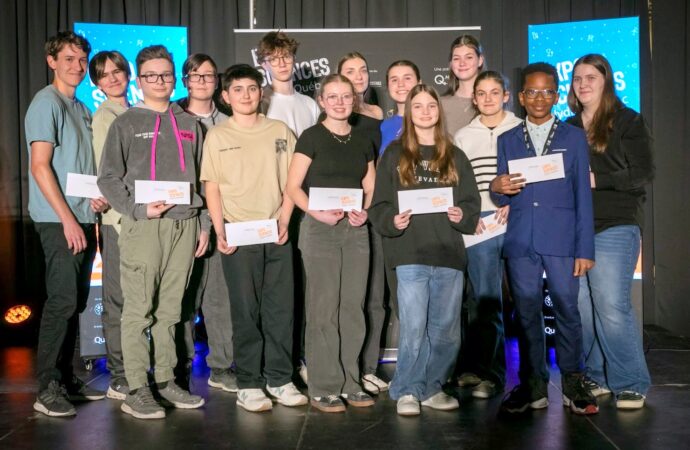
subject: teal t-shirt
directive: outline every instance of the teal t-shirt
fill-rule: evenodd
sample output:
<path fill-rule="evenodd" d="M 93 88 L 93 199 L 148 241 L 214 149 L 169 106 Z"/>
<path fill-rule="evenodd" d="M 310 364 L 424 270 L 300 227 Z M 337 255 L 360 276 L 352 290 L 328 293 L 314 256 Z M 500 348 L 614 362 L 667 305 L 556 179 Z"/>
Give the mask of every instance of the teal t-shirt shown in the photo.
<path fill-rule="evenodd" d="M 48 85 L 37 93 L 29 106 L 25 119 L 25 130 L 29 159 L 29 168 L 31 161 L 31 143 L 38 141 L 51 142 L 54 147 L 51 165 L 64 196 L 68 172 L 90 175 L 96 175 L 92 142 L 91 115 L 86 106 L 77 99 L 71 99 L 63 95 L 52 85 Z M 29 169 L 29 199 L 28 208 L 33 222 L 60 222 L 58 217 L 40 190 Z M 79 223 L 95 223 L 97 217 L 90 207 L 90 200 L 85 198 L 65 196 L 65 200 Z"/>

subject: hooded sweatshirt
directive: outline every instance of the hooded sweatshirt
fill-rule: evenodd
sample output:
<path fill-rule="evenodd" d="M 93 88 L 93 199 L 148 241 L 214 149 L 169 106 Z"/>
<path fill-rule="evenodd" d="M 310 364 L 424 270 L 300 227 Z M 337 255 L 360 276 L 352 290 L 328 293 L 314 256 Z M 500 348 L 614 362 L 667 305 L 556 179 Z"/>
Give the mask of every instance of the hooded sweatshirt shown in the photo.
<path fill-rule="evenodd" d="M 469 124 L 458 131 L 454 137 L 454 144 L 463 151 L 469 159 L 472 166 L 481 198 L 481 211 L 494 211 L 499 207 L 491 200 L 489 189 L 490 182 L 497 176 L 497 139 L 500 134 L 519 125 L 523 121 L 507 110 L 506 115 L 499 125 L 491 129 L 482 123 L 479 116 L 475 117 Z"/>
<path fill-rule="evenodd" d="M 197 217 L 204 207 L 204 202 L 199 192 L 199 170 L 201 158 L 202 131 L 197 119 L 187 113 L 177 104 L 171 103 L 165 112 L 155 111 L 140 103 L 116 118 L 109 130 L 100 163 L 98 181 L 98 187 L 116 211 L 135 220 L 147 220 L 147 204 L 135 204 L 134 186 L 136 180 L 175 181 L 185 181 L 191 183 L 191 205 L 176 205 L 162 215 L 162 218 L 181 220 Z M 202 230 L 210 230 L 210 219 L 205 212 L 201 217 Z"/>

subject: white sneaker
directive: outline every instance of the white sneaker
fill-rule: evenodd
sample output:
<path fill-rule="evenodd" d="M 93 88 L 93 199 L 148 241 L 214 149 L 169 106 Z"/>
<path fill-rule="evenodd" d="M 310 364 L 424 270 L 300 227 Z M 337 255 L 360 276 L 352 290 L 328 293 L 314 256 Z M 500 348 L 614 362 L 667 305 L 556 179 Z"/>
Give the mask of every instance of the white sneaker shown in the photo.
<path fill-rule="evenodd" d="M 420 415 L 420 405 L 418 400 L 415 396 L 411 395 L 404 395 L 398 399 L 397 404 L 397 414 L 403 416 L 411 416 Z"/>
<path fill-rule="evenodd" d="M 446 394 L 445 392 L 441 391 L 425 400 L 420 404 L 423 406 L 429 407 L 433 409 L 446 411 L 450 410 L 459 409 L 459 403 L 457 399 Z"/>
<path fill-rule="evenodd" d="M 278 403 L 289 407 L 295 406 L 306 405 L 308 402 L 308 398 L 300 392 L 292 382 L 291 382 L 279 387 L 275 387 L 266 386 L 268 393 L 273 397 L 277 399 Z"/>
<path fill-rule="evenodd" d="M 362 383 L 365 390 L 374 394 L 378 394 L 380 392 L 387 391 L 389 388 L 389 383 L 385 382 L 374 374 L 370 373 L 362 376 Z"/>
<path fill-rule="evenodd" d="M 255 389 L 240 389 L 238 392 L 237 404 L 246 410 L 252 412 L 257 412 L 272 410 L 272 402 L 265 394 L 262 389 Z"/>

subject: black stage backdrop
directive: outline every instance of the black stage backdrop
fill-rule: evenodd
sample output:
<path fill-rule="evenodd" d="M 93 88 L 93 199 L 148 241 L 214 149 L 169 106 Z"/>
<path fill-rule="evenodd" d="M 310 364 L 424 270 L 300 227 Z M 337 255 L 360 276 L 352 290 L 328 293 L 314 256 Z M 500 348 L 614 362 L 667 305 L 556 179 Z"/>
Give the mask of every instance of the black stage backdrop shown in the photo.
<path fill-rule="evenodd" d="M 689 29 L 690 9 L 683 0 L 669 0 L 654 3 L 652 12 L 653 44 L 650 39 L 648 13 L 652 8 L 652 0 L 368 0 L 256 0 L 256 28 L 454 27 L 479 25 L 488 66 L 501 71 L 511 78 L 527 63 L 527 24 L 534 24 L 640 15 L 642 28 L 642 108 L 656 139 L 657 178 L 649 195 L 644 247 L 645 281 L 645 322 L 657 324 L 687 336 L 690 332 L 690 281 L 687 258 L 690 247 L 690 209 L 685 206 L 690 195 L 690 185 L 680 182 L 690 174 L 690 158 L 687 154 L 690 62 Z M 0 306 L 17 300 L 42 298 L 42 254 L 27 211 L 27 152 L 23 136 L 23 118 L 33 94 L 50 81 L 42 47 L 46 39 L 60 30 L 71 29 L 74 21 L 188 26 L 190 52 L 203 51 L 213 56 L 223 69 L 234 62 L 235 36 L 232 29 L 249 27 L 249 0 L 2 0 L 0 19 L 0 66 L 3 71 L 0 77 L 0 231 Z"/>

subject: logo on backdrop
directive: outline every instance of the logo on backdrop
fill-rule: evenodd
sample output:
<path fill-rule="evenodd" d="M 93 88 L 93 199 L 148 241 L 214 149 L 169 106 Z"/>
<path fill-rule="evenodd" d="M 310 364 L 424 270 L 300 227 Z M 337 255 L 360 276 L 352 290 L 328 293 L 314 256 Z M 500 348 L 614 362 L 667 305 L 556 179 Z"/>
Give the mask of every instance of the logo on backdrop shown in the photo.
<path fill-rule="evenodd" d="M 322 56 L 300 61 L 296 60 L 293 66 L 293 78 L 295 82 L 295 91 L 314 97 L 320 86 L 319 80 L 324 77 L 332 73 L 328 57 Z M 258 57 L 257 49 L 254 47 L 251 51 L 252 60 L 254 65 L 264 76 L 264 82 L 262 87 L 272 83 L 270 74 L 262 67 Z"/>

